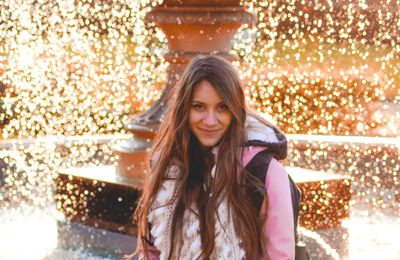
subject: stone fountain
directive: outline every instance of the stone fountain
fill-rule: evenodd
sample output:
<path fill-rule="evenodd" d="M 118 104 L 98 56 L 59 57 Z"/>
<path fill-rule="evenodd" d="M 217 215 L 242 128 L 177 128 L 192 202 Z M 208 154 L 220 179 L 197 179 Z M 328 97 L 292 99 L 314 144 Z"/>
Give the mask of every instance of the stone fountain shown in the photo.
<path fill-rule="evenodd" d="M 155 7 L 146 15 L 145 22 L 153 22 L 162 29 L 168 40 L 169 52 L 165 54 L 165 59 L 169 62 L 168 73 L 168 81 L 160 98 L 146 111 L 139 115 L 135 115 L 125 127 L 132 134 L 134 138 L 122 141 L 116 146 L 115 151 L 119 159 L 117 166 L 68 169 L 60 173 L 57 180 L 57 196 L 59 209 L 63 210 L 70 219 L 116 231 L 135 235 L 136 230 L 131 220 L 142 182 L 147 170 L 146 156 L 162 118 L 171 87 L 176 83 L 186 66 L 195 56 L 203 54 L 213 54 L 221 56 L 229 60 L 233 60 L 237 57 L 230 53 L 233 38 L 242 24 L 256 22 L 256 17 L 245 10 L 238 0 L 210 1 L 192 1 L 167 0 Z M 75 194 L 87 194 L 78 199 Z"/>
<path fill-rule="evenodd" d="M 169 64 L 168 71 L 168 81 L 160 98 L 148 110 L 137 116 L 135 115 L 126 126 L 127 131 L 133 134 L 133 140 L 123 141 L 116 149 L 119 156 L 119 163 L 117 169 L 119 175 L 130 178 L 143 178 L 147 168 L 145 164 L 147 151 L 162 119 L 170 90 L 177 80 L 189 62 L 197 55 L 213 53 L 234 61 L 235 56 L 230 53 L 233 38 L 242 24 L 255 22 L 256 18 L 242 7 L 239 0 L 211 1 L 183 1 L 171 0 L 153 8 L 145 17 L 145 22 L 154 22 L 165 34 L 168 40 L 169 52 L 165 54 L 165 59 Z"/>

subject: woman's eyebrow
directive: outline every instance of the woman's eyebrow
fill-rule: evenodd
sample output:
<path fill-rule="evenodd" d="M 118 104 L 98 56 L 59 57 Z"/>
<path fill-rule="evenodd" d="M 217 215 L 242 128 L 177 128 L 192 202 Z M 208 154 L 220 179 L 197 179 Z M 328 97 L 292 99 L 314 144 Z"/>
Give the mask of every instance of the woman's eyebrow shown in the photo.
<path fill-rule="evenodd" d="M 206 104 L 204 102 L 197 100 L 192 100 L 192 103 L 197 103 Z"/>
<path fill-rule="evenodd" d="M 206 104 L 207 103 L 197 100 L 192 100 L 192 103 Z M 218 101 L 217 105 L 223 105 L 227 104 L 223 101 L 219 102 Z"/>

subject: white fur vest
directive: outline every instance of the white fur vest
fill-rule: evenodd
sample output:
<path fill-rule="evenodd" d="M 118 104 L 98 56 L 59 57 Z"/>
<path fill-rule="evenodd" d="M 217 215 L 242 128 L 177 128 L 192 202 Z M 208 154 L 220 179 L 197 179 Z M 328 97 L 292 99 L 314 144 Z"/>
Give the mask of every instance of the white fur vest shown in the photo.
<path fill-rule="evenodd" d="M 171 242 L 170 242 L 173 215 L 177 202 L 177 197 L 175 191 L 175 187 L 176 181 L 174 180 L 180 173 L 180 167 L 175 165 L 169 168 L 168 177 L 173 180 L 165 180 L 156 196 L 149 213 L 148 220 L 152 224 L 150 232 L 154 239 L 154 243 L 157 248 L 161 252 L 160 256 L 160 260 L 168 259 Z M 240 247 L 241 242 L 235 231 L 231 212 L 228 212 L 227 201 L 223 201 L 217 209 L 219 218 L 216 217 L 215 230 L 216 237 L 215 240 L 215 246 L 210 259 L 221 260 L 237 260 L 244 259 L 245 252 Z M 200 222 L 194 213 L 187 209 L 184 213 L 182 231 L 183 245 L 174 245 L 174 254 L 171 259 L 176 259 L 189 260 L 198 259 L 201 253 Z M 215 165 L 212 171 L 212 176 L 215 176 Z M 191 208 L 195 213 L 199 211 L 195 208 Z"/>

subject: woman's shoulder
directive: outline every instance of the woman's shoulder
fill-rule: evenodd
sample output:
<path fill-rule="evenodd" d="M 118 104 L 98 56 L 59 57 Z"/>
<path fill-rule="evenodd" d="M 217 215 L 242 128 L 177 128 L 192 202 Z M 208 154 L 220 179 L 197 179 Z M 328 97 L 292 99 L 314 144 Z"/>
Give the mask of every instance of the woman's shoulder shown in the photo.
<path fill-rule="evenodd" d="M 268 188 L 271 183 L 274 183 L 275 186 L 278 183 L 286 185 L 289 181 L 288 179 L 288 175 L 282 163 L 280 163 L 277 159 L 273 158 L 272 158 L 269 164 L 268 170 L 267 170 L 265 183 L 267 188 Z"/>
<path fill-rule="evenodd" d="M 253 115 L 249 115 L 246 119 L 245 132 L 247 141 L 245 146 L 253 146 L 253 148 L 249 150 L 251 154 L 255 151 L 250 151 L 255 149 L 259 151 L 266 147 L 274 156 L 274 157 L 280 160 L 287 157 L 287 141 L 286 137 L 283 132 L 279 130 L 276 126 L 260 118 Z"/>
<path fill-rule="evenodd" d="M 268 179 L 268 175 L 282 175 L 287 177 L 286 171 L 283 165 L 279 160 L 274 157 L 274 153 L 265 147 L 255 146 L 251 146 L 249 147 L 245 147 L 244 149 L 242 163 L 244 167 L 251 168 L 255 168 L 252 166 L 257 166 L 257 171 L 264 171 L 261 173 L 255 173 L 263 176 L 267 175 Z M 264 167 L 259 167 L 264 164 Z"/>
<path fill-rule="evenodd" d="M 182 163 L 176 159 L 172 158 L 164 159 L 164 160 L 168 160 L 168 164 L 166 168 L 165 174 L 164 176 L 168 178 L 177 178 L 182 171 L 183 167 Z M 162 163 L 161 155 L 161 151 L 157 151 L 151 156 L 150 161 L 151 168 L 156 168 L 158 164 Z"/>

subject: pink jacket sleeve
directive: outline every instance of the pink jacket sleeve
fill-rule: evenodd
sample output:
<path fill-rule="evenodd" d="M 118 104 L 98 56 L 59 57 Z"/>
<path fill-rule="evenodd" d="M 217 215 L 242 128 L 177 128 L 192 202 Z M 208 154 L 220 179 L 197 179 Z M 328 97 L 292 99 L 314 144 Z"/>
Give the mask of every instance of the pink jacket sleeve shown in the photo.
<path fill-rule="evenodd" d="M 291 197 L 290 186 L 287 174 L 282 164 L 281 164 L 274 158 L 272 158 L 268 170 L 265 183 L 268 196 L 268 204 L 267 219 L 263 226 L 263 233 L 267 251 L 270 259 L 273 260 L 291 260 L 295 259 L 295 245 L 294 228 L 293 211 Z M 260 214 L 265 214 L 265 206 L 262 206 Z M 267 257 L 262 258 L 267 260 Z"/>

